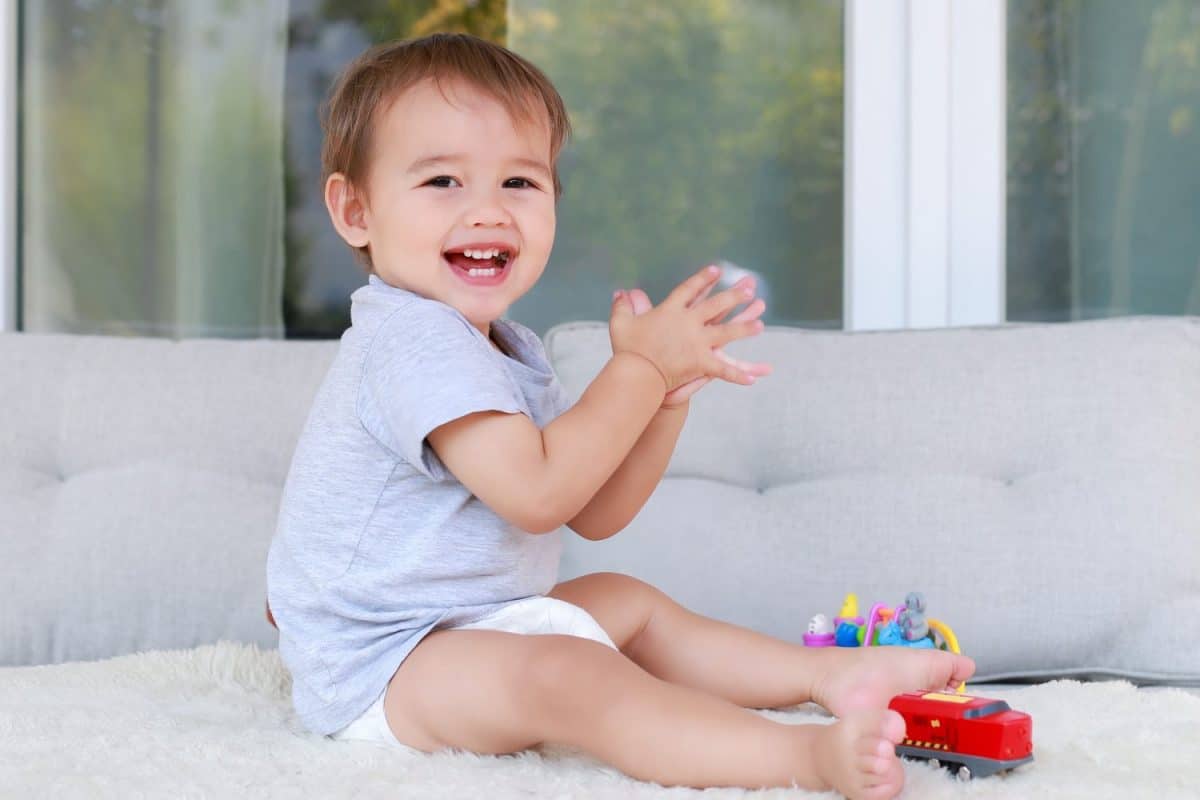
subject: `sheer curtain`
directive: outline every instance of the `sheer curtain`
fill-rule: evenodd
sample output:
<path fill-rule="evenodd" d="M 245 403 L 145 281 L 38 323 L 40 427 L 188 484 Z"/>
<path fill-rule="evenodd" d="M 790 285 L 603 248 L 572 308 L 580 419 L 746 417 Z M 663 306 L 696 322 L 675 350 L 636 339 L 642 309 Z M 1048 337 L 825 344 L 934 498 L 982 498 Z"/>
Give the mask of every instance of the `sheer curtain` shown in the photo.
<path fill-rule="evenodd" d="M 21 270 L 24 330 L 176 337 L 283 337 L 283 101 L 287 0 L 237 0 L 191 3 L 180 0 L 56 0 L 22 4 L 23 97 L 21 107 Z"/>

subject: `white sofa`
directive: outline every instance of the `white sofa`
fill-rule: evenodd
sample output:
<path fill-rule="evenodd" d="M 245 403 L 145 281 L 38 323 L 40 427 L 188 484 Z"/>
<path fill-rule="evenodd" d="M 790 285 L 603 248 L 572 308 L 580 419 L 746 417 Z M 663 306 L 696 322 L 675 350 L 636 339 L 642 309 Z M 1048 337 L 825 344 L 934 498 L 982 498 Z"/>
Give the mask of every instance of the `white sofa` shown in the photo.
<path fill-rule="evenodd" d="M 602 543 L 569 538 L 561 577 L 610 569 L 641 576 L 696 610 L 799 642 L 810 615 L 836 612 L 845 593 L 893 604 L 917 589 L 979 664 L 980 694 L 1002 697 L 1034 716 L 1036 762 L 1008 775 L 961 786 L 922 763 L 908 766 L 911 797 L 1196 797 L 1200 783 L 1200 599 L 1200 318 L 1136 317 L 1103 321 L 855 334 L 775 328 L 734 350 L 775 363 L 776 373 L 751 388 L 712 384 L 698 395 L 666 478 L 630 528 Z M 646 797 L 675 795 L 552 747 L 508 758 L 406 753 L 316 737 L 301 729 L 289 707 L 289 680 L 263 612 L 265 555 L 292 446 L 337 342 L 162 340 L 6 333 L 0 346 L 0 796 L 576 796 Z M 605 325 L 575 322 L 550 331 L 546 345 L 561 379 L 576 396 L 609 354 Z M 806 707 L 771 713 L 789 721 L 824 721 L 818 710 Z"/>

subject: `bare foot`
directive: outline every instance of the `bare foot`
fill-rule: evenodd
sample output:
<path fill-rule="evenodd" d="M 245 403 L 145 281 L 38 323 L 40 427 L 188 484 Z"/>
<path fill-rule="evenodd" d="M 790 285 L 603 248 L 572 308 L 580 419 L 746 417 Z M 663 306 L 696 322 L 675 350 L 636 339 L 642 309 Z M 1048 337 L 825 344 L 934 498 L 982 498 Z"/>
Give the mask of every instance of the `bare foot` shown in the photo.
<path fill-rule="evenodd" d="M 814 761 L 820 777 L 825 783 L 852 800 L 886 800 L 897 795 L 903 787 L 904 772 L 894 747 L 904 737 L 905 727 L 902 718 L 894 711 L 855 711 L 831 725 L 822 727 L 813 740 Z"/>
<path fill-rule="evenodd" d="M 863 648 L 826 648 L 823 654 L 828 656 L 813 683 L 812 699 L 839 718 L 857 710 L 883 710 L 894 696 L 900 693 L 955 688 L 975 673 L 975 663 L 968 657 L 943 651 L 890 646 Z"/>

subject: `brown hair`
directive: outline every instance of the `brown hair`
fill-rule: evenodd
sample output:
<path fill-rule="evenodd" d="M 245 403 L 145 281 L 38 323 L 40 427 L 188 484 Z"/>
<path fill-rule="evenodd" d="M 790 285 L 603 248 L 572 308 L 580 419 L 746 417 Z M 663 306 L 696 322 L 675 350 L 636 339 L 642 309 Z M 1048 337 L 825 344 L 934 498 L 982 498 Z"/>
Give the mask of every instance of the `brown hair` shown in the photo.
<path fill-rule="evenodd" d="M 399 40 L 375 46 L 359 56 L 342 71 L 320 113 L 324 139 L 322 149 L 322 187 L 332 173 L 341 172 L 359 191 L 364 191 L 372 152 L 375 117 L 406 89 L 427 78 L 432 78 L 441 92 L 443 81 L 458 79 L 495 98 L 516 122 L 535 125 L 540 121 L 539 106 L 544 108 L 550 131 L 550 163 L 556 200 L 563 192 L 557 169 L 557 158 L 570 134 L 570 124 L 563 100 L 544 73 L 527 60 L 498 44 L 464 33 L 437 33 L 419 38 Z M 367 247 L 356 248 L 365 264 L 371 266 Z"/>

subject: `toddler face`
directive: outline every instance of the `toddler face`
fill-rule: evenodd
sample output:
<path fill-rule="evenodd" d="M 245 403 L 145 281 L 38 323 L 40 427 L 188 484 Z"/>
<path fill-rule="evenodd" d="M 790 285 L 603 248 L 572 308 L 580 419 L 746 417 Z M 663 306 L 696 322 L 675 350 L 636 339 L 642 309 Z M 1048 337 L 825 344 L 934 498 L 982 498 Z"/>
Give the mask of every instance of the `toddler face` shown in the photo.
<path fill-rule="evenodd" d="M 450 103 L 428 79 L 405 91 L 377 121 L 368 184 L 368 207 L 364 215 L 374 269 L 383 281 L 453 306 L 486 335 L 490 325 L 536 282 L 549 258 L 555 231 L 555 197 L 550 165 L 550 130 L 545 122 L 520 128 L 498 101 L 463 83 L 442 83 Z"/>

